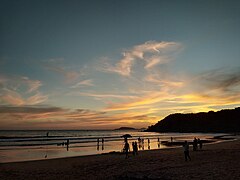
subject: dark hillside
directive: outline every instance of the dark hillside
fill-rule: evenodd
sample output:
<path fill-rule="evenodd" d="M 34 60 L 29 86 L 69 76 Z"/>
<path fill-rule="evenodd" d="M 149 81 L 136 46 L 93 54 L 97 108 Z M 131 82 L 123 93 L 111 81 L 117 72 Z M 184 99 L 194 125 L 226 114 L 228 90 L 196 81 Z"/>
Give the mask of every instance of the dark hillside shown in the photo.
<path fill-rule="evenodd" d="M 188 114 L 172 114 L 166 117 L 165 118 L 154 125 L 147 127 L 149 128 L 145 131 L 154 132 L 240 132 L 240 107 L 230 110 L 223 110 L 216 112 L 210 111 L 206 113 L 202 113 L 204 112 L 193 114 L 194 113 Z"/>

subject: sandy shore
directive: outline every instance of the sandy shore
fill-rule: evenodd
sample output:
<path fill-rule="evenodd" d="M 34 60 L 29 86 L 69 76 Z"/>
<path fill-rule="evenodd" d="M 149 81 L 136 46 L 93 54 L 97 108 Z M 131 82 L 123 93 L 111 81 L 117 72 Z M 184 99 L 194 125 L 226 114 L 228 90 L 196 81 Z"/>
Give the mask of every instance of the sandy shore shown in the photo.
<path fill-rule="evenodd" d="M 121 154 L 110 154 L 89 156 L 57 159 L 46 160 L 26 162 L 10 163 L 6 163 L 0 164 L 0 179 L 185 179 L 240 179 L 240 140 L 239 140 L 225 142 L 203 146 L 203 150 L 194 152 L 190 151 L 190 155 L 193 161 L 184 162 L 183 148 L 165 149 L 140 152 L 138 156 L 132 156 L 128 159 L 125 159 L 125 156 Z"/>

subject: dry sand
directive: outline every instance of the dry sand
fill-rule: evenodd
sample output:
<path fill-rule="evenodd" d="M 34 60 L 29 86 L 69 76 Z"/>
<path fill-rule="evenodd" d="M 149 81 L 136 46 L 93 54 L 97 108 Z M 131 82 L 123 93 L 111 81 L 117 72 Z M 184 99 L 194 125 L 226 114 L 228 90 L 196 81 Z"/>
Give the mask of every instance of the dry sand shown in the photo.
<path fill-rule="evenodd" d="M 211 144 L 203 146 L 203 150 L 194 152 L 190 151 L 190 154 L 192 161 L 185 162 L 182 148 L 155 150 L 140 152 L 138 156 L 132 156 L 127 160 L 123 154 L 112 154 L 77 157 L 35 161 L 12 163 L 6 163 L 0 164 L 0 179 L 71 179 L 185 179 L 183 180 L 190 179 L 233 179 L 235 180 L 240 179 L 240 140 L 234 140 L 236 141 L 231 141 L 214 144 Z"/>

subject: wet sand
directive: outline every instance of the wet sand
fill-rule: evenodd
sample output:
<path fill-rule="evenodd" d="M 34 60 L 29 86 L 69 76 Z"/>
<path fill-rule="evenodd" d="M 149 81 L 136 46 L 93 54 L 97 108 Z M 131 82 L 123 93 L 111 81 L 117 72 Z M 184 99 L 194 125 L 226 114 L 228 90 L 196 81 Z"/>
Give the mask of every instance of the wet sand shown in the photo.
<path fill-rule="evenodd" d="M 13 163 L 4 163 L 0 164 L 0 179 L 185 179 L 240 179 L 240 140 L 223 142 L 214 144 L 203 145 L 203 149 L 198 151 L 193 152 L 191 147 L 190 155 L 193 161 L 184 162 L 183 148 L 164 149 L 145 151 L 141 151 L 138 156 L 133 156 L 131 155 L 129 159 L 125 159 L 125 155 L 117 153 L 67 158 L 44 160 Z"/>

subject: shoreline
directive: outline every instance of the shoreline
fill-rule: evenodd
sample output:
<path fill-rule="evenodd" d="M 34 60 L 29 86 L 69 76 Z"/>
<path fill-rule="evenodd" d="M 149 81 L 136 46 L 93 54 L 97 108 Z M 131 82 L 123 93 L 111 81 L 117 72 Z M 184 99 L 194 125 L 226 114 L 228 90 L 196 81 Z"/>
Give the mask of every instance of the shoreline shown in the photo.
<path fill-rule="evenodd" d="M 164 179 L 236 179 L 240 177 L 239 166 L 240 168 L 240 138 L 236 136 L 236 140 L 223 141 L 212 144 L 205 144 L 202 150 L 192 152 L 192 146 L 190 146 L 190 154 L 192 161 L 184 162 L 183 151 L 182 147 L 154 150 L 140 151 L 136 157 L 130 154 L 130 158 L 126 159 L 124 154 L 116 153 L 111 153 L 73 157 L 29 161 L 5 163 L 0 163 L 0 179 L 58 179 L 133 179 L 155 179 L 159 178 Z"/>
<path fill-rule="evenodd" d="M 44 159 L 28 160 L 19 161 L 9 162 L 0 162 L 0 164 L 5 164 L 18 163 L 35 162 L 41 161 L 58 160 L 62 160 L 72 158 L 84 158 L 97 156 L 108 155 L 116 154 L 117 155 L 124 155 L 124 153 L 120 151 L 113 151 L 109 152 L 97 154 L 82 155 L 76 156 L 61 157 L 55 158 Z M 167 145 L 167 147 L 166 148 L 156 149 L 151 149 L 139 150 L 139 153 L 150 151 L 160 151 L 174 149 L 180 149 L 183 147 L 179 145 Z M 202 145 L 206 146 L 214 144 L 222 143 L 227 142 L 239 140 L 237 138 L 236 139 L 232 139 L 224 140 L 226 139 L 219 140 L 219 139 L 215 141 L 210 141 Z M 192 144 L 190 143 L 189 142 L 190 148 L 192 148 Z M 198 151 L 200 151 L 199 149 Z M 130 153 L 131 155 L 131 152 Z"/>
<path fill-rule="evenodd" d="M 95 156 L 111 154 L 124 154 L 119 150 L 114 150 L 112 151 L 99 153 L 89 154 L 75 155 L 65 156 L 42 158 L 33 159 L 19 160 L 3 161 L 1 162 L 0 160 L 0 164 L 8 163 L 23 162 L 41 161 L 45 161 L 55 159 L 61 159 L 78 157 L 82 157 Z M 183 140 L 175 140 L 173 142 L 167 141 L 161 141 L 161 146 L 164 146 L 160 148 L 147 149 L 147 148 L 143 150 L 141 149 L 138 151 L 140 152 L 156 150 L 170 149 L 177 148 L 181 148 L 183 144 Z M 232 140 L 237 137 L 230 134 L 224 134 L 226 135 L 215 136 L 206 139 L 202 141 L 204 145 L 205 146 L 209 144 L 220 143 L 226 141 Z M 20 148 L 22 149 L 16 149 L 17 151 L 20 150 L 29 150 L 29 149 L 29 148 Z M 44 150 L 44 148 L 42 147 L 40 148 L 36 148 L 36 150 Z M 192 141 L 188 141 L 190 146 L 192 146 Z M 7 151 L 8 149 L 3 149 L 1 150 L 3 151 Z M 53 150 L 56 148 L 48 148 L 48 150 L 53 149 Z M 10 149 L 8 150 L 13 150 L 15 149 Z M 30 148 L 30 149 L 33 149 L 35 148 Z M 226 138 L 229 137 L 230 135 L 230 138 Z M 94 146 L 91 147 L 95 147 L 95 144 Z"/>

